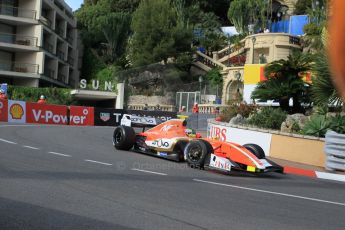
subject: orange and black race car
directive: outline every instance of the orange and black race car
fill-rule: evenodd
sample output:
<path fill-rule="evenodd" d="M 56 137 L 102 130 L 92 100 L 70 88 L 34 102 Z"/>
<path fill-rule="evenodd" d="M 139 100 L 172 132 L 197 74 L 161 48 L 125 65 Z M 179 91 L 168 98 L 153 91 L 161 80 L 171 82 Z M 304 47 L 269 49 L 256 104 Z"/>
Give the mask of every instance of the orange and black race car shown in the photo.
<path fill-rule="evenodd" d="M 138 152 L 178 161 L 186 161 L 190 167 L 203 169 L 208 168 L 229 172 L 232 170 L 236 170 L 259 173 L 264 172 L 278 172 L 283 173 L 283 168 L 270 160 L 265 158 L 265 154 L 262 148 L 255 144 L 250 144 L 240 145 L 235 143 L 219 141 L 219 140 L 207 138 L 201 138 L 201 135 L 188 128 L 187 127 L 187 120 L 175 119 L 158 124 L 157 119 L 144 117 L 137 117 L 128 115 L 124 115 L 120 126 L 115 128 L 113 138 L 113 144 L 116 149 L 123 150 L 131 150 Z M 138 127 L 142 127 L 153 126 L 153 128 L 136 133 L 131 126 Z"/>

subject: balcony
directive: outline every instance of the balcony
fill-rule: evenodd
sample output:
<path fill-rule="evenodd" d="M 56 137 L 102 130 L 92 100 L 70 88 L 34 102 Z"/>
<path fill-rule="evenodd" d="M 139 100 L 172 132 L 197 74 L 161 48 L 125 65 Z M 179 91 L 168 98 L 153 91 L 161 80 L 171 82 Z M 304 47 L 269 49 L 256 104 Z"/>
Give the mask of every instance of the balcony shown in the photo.
<path fill-rule="evenodd" d="M 63 51 L 59 50 L 58 49 L 57 53 L 56 53 L 58 58 L 64 61 L 65 61 L 65 53 Z"/>
<path fill-rule="evenodd" d="M 27 73 L 38 74 L 39 70 L 39 65 L 37 64 L 33 64 L 14 62 L 0 61 L 0 71 L 6 71 L 23 73 Z"/>
<path fill-rule="evenodd" d="M 55 30 L 56 33 L 62 37 L 64 37 L 64 30 L 61 28 L 57 27 Z"/>
<path fill-rule="evenodd" d="M 73 40 L 74 40 L 72 36 L 68 34 L 67 37 L 67 41 L 71 44 L 73 44 Z"/>
<path fill-rule="evenodd" d="M 5 43 L 20 45 L 28 46 L 37 47 L 37 43 L 38 39 L 37 37 L 26 36 L 15 34 L 0 33 L 0 42 Z"/>
<path fill-rule="evenodd" d="M 46 68 L 44 71 L 44 75 L 49 78 L 54 79 L 55 79 L 55 71 L 49 68 Z"/>
<path fill-rule="evenodd" d="M 43 49 L 52 54 L 53 54 L 54 51 L 53 46 L 52 44 L 47 41 L 44 41 L 43 48 Z"/>
<path fill-rule="evenodd" d="M 61 73 L 58 73 L 58 79 L 57 80 L 64 83 L 67 83 L 67 76 Z"/>
<path fill-rule="evenodd" d="M 68 63 L 73 66 L 74 66 L 74 58 L 73 57 L 69 55 L 68 58 Z"/>
<path fill-rule="evenodd" d="M 40 21 L 45 25 L 50 28 L 52 24 L 52 22 L 47 18 L 43 16 L 41 16 Z"/>
<path fill-rule="evenodd" d="M 32 19 L 36 19 L 36 15 L 38 13 L 34 10 L 27 9 L 23 8 L 14 7 L 9 5 L 0 4 L 0 15 L 4 15 L 8 16 L 25 18 Z"/>

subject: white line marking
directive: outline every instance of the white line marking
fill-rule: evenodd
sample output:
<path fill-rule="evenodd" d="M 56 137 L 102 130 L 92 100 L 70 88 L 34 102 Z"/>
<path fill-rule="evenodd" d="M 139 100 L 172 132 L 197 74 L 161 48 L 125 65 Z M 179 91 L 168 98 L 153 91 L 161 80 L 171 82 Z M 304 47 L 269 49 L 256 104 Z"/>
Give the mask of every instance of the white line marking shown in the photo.
<path fill-rule="evenodd" d="M 271 194 L 276 195 L 289 197 L 307 200 L 319 202 L 324 203 L 332 204 L 341 206 L 345 206 L 345 203 L 329 201 L 325 200 L 307 197 L 300 196 L 282 193 L 269 191 L 265 190 L 256 189 L 245 187 L 232 185 L 220 183 L 209 181 L 201 180 L 197 179 L 193 179 L 194 181 L 211 184 L 229 187 L 245 190 L 253 191 L 258 192 Z"/>
<path fill-rule="evenodd" d="M 91 160 L 85 159 L 85 161 L 93 163 L 96 163 L 104 165 L 110 166 L 113 164 L 98 161 Z"/>
<path fill-rule="evenodd" d="M 69 157 L 71 157 L 71 155 L 64 154 L 55 152 L 48 152 L 48 153 L 60 156 Z"/>
<path fill-rule="evenodd" d="M 35 150 L 39 150 L 39 148 L 34 147 L 25 145 L 22 147 L 31 149 Z"/>
<path fill-rule="evenodd" d="M 134 168 L 133 168 L 130 170 L 137 171 L 148 173 L 154 174 L 161 175 L 165 176 L 168 175 L 168 174 L 156 172 L 145 170 L 138 169 Z"/>
<path fill-rule="evenodd" d="M 315 174 L 316 172 L 317 177 L 322 179 L 333 180 L 345 182 L 345 175 L 341 175 L 332 173 L 328 173 L 316 171 Z"/>
<path fill-rule="evenodd" d="M 3 139 L 0 138 L 0 141 L 11 144 L 17 144 L 17 143 Z"/>

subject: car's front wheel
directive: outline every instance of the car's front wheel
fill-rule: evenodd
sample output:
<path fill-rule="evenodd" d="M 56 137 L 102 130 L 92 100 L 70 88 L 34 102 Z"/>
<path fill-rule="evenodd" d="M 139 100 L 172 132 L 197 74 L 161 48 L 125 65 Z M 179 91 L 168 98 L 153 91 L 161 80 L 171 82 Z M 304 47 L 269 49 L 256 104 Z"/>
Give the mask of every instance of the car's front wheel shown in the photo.
<path fill-rule="evenodd" d="M 264 159 L 265 157 L 265 153 L 263 149 L 258 145 L 256 144 L 246 144 L 242 146 L 244 147 L 252 153 L 259 159 Z"/>
<path fill-rule="evenodd" d="M 185 152 L 186 160 L 190 167 L 195 168 L 200 168 L 200 169 L 204 168 L 205 163 L 208 153 L 208 148 L 204 141 L 198 140 L 194 140 L 196 141 L 190 141 L 187 145 L 185 149 Z"/>
<path fill-rule="evenodd" d="M 135 132 L 133 128 L 132 127 L 124 126 L 119 126 L 114 130 L 113 137 L 113 144 L 116 149 L 123 150 L 128 150 L 132 148 L 135 142 Z"/>

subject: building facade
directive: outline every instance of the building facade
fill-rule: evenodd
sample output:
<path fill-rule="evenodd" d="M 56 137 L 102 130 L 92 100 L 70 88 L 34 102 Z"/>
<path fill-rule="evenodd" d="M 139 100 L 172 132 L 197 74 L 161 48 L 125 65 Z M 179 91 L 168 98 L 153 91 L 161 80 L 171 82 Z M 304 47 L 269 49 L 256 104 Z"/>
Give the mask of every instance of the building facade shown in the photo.
<path fill-rule="evenodd" d="M 0 82 L 14 85 L 36 87 L 74 87 L 78 84 L 80 72 L 78 48 L 78 33 L 76 27 L 76 20 L 73 15 L 72 10 L 63 0 L 0 0 Z"/>

